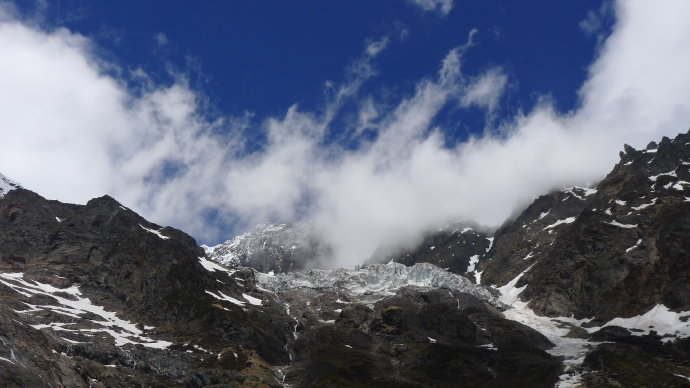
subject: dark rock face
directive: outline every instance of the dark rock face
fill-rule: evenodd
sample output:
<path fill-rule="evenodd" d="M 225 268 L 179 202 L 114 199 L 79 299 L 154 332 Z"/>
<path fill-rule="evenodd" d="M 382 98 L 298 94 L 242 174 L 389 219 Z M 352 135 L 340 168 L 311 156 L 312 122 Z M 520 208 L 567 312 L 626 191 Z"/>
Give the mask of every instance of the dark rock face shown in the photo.
<path fill-rule="evenodd" d="M 584 386 L 591 387 L 611 386 L 634 387 L 690 387 L 690 379 L 685 376 L 690 376 L 690 342 L 687 338 L 671 343 L 663 343 L 658 336 L 652 334 L 638 337 L 620 332 L 625 329 L 617 328 L 616 333 L 594 334 L 599 339 L 606 339 L 606 343 L 600 345 L 593 351 L 586 356 L 583 365 L 585 371 L 582 382 Z"/>
<path fill-rule="evenodd" d="M 483 260 L 486 253 L 490 248 L 492 239 L 478 227 L 464 222 L 456 222 L 425 235 L 421 243 L 412 249 L 396 252 L 376 261 L 385 262 L 392 261 L 409 266 L 424 262 L 433 264 L 450 272 L 466 276 L 471 280 L 476 281 L 474 270 L 478 263 Z"/>
<path fill-rule="evenodd" d="M 500 286 L 504 285 L 538 261 L 549 255 L 553 244 L 559 234 L 560 230 L 566 227 L 578 216 L 591 200 L 595 189 L 574 187 L 539 197 L 514 220 L 504 225 L 495 232 L 493 246 L 479 266 L 482 272 L 482 283 Z"/>
<path fill-rule="evenodd" d="M 659 303 L 677 311 L 690 309 L 690 204 L 686 199 L 686 190 L 690 190 L 690 135 L 683 134 L 672 140 L 665 138 L 652 150 L 630 152 L 597 187 L 597 192 L 573 222 L 561 228 L 548 252 L 523 278 L 528 285 L 522 296 L 539 312 L 548 315 L 574 315 L 579 318 L 590 317 L 606 320 L 618 316 L 641 315 Z"/>
<path fill-rule="evenodd" d="M 251 272 L 209 271 L 203 264 L 204 253 L 191 237 L 177 230 L 153 225 L 108 197 L 94 199 L 84 206 L 70 205 L 46 200 L 28 190 L 11 190 L 0 202 L 0 293 L 3 302 L 0 323 L 0 356 L 10 361 L 0 360 L 13 377 L 8 384 L 19 386 L 86 386 L 97 381 L 105 386 L 199 386 L 218 383 L 236 384 L 245 380 L 268 386 L 278 384 L 268 364 L 287 362 L 288 355 L 284 348 L 290 328 L 283 306 L 254 287 Z M 261 300 L 261 307 L 250 304 L 241 307 L 220 298 L 226 295 L 245 302 L 244 293 Z"/>
<path fill-rule="evenodd" d="M 446 387 L 457 386 L 460 380 L 466 386 L 533 386 L 553 387 L 561 370 L 560 361 L 544 351 L 553 345 L 536 331 L 516 322 L 506 320 L 496 309 L 470 295 L 448 290 L 419 291 L 413 288 L 403 288 L 396 295 L 377 301 L 372 307 L 321 295 L 318 304 L 301 305 L 294 300 L 295 292 L 283 295 L 297 312 L 297 338 L 294 343 L 295 363 L 287 372 L 287 382 L 299 386 Z"/>

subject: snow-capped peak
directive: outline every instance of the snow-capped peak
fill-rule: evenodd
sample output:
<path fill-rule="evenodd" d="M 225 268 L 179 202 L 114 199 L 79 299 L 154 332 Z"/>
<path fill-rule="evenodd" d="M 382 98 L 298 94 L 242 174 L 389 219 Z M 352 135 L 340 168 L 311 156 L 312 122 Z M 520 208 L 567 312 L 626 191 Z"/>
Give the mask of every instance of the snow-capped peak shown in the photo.
<path fill-rule="evenodd" d="M 21 185 L 13 181 L 1 174 L 0 175 L 0 198 L 4 197 L 5 194 L 10 191 L 16 188 L 21 188 Z"/>
<path fill-rule="evenodd" d="M 249 231 L 214 247 L 204 247 L 208 257 L 212 260 L 229 267 L 250 267 L 263 272 L 275 271 L 280 272 L 304 269 L 309 263 L 330 254 L 330 249 L 316 237 L 309 226 L 303 223 L 289 224 L 270 224 L 266 223 L 258 225 Z"/>

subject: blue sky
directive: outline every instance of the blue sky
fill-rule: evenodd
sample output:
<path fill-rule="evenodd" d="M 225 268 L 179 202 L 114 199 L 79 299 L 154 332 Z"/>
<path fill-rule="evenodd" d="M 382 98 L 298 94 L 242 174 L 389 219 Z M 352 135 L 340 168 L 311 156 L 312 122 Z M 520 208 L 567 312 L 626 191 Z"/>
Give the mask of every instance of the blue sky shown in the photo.
<path fill-rule="evenodd" d="M 208 245 L 220 242 L 261 222 L 304 221 L 335 248 L 332 265 L 359 264 L 380 247 L 414 243 L 422 232 L 461 218 L 494 227 L 539 195 L 554 189 L 596 183 L 612 168 L 624 143 L 640 148 L 652 140 L 686 131 L 690 122 L 690 19 L 690 4 L 682 0 L 658 2 L 639 0 L 547 2 L 423 0 L 323 2 L 245 1 L 166 2 L 0 1 L 0 123 L 0 172 L 47 197 L 80 204 L 106 193 L 155 222 L 181 228 Z"/>
<path fill-rule="evenodd" d="M 211 1 L 192 3 L 185 1 L 166 1 L 165 6 L 153 1 L 104 1 L 62 0 L 46 4 L 30 2 L 18 4 L 25 15 L 41 11 L 44 25 L 67 28 L 86 36 L 96 43 L 101 55 L 124 68 L 142 68 L 158 82 L 174 82 L 169 73 L 170 67 L 188 77 L 192 87 L 209 98 L 212 106 L 223 114 L 240 115 L 248 111 L 260 118 L 281 113 L 296 103 L 308 110 L 322 109 L 327 82 L 342 83 L 347 69 L 369 41 L 389 37 L 390 43 L 374 64 L 378 75 L 366 83 L 360 93 L 396 97 L 412 91 L 419 79 L 432 75 L 448 51 L 465 42 L 470 31 L 477 29 L 476 43 L 464 58 L 463 72 L 476 75 L 492 65 L 510 74 L 510 87 L 503 97 L 498 119 L 511 117 L 520 109 L 530 109 L 545 95 L 551 96 L 558 110 L 567 111 L 577 105 L 577 91 L 595 54 L 596 35 L 585 33 L 579 26 L 589 12 L 601 9 L 602 1 L 574 1 L 570 2 L 532 1 L 527 4 L 505 1 L 469 1 L 456 3 L 447 14 L 439 8 L 427 11 L 410 1 L 399 0 L 334 2 L 326 1 Z M 464 140 L 468 133 L 480 133 L 484 127 L 482 112 L 451 109 L 435 119 L 443 125 L 450 140 Z"/>

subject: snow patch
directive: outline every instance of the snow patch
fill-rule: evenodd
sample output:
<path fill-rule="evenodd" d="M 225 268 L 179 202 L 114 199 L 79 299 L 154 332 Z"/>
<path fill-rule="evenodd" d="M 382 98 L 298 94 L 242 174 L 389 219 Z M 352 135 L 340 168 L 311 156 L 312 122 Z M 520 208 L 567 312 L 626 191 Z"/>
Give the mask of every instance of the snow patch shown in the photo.
<path fill-rule="evenodd" d="M 543 230 L 545 230 L 553 228 L 562 224 L 569 224 L 575 221 L 577 217 L 570 217 L 565 219 L 559 220 L 552 224 L 545 227 Z"/>
<path fill-rule="evenodd" d="M 631 228 L 635 228 L 639 225 L 635 224 L 623 224 L 618 222 L 614 220 L 615 221 L 608 222 L 604 222 L 610 225 L 622 228 L 630 229 Z"/>
<path fill-rule="evenodd" d="M 198 258 L 200 263 L 207 271 L 212 272 L 218 271 L 227 272 L 228 274 L 232 274 L 236 272 L 235 270 L 230 270 L 216 263 L 206 259 L 205 257 L 200 257 Z"/>
<path fill-rule="evenodd" d="M 650 176 L 648 179 L 653 182 L 656 182 L 659 176 L 668 176 L 675 177 L 677 176 L 675 170 L 673 170 L 671 171 L 666 173 L 662 173 L 654 176 Z"/>
<path fill-rule="evenodd" d="M 659 304 L 654 307 L 644 314 L 628 318 L 615 318 L 603 325 L 602 327 L 613 326 L 623 327 L 629 329 L 637 329 L 630 332 L 634 335 L 639 336 L 648 334 L 651 330 L 655 330 L 660 336 L 683 337 L 690 337 L 690 321 L 683 321 L 683 317 L 687 318 L 690 314 L 690 311 L 677 313 L 669 310 L 665 305 Z M 589 328 L 588 331 L 592 332 L 601 328 Z"/>
<path fill-rule="evenodd" d="M 159 231 L 142 226 L 144 225 L 139 224 L 140 227 L 145 230 L 155 235 L 164 240 L 166 240 L 170 238 L 171 237 L 165 236 Z"/>
<path fill-rule="evenodd" d="M 475 267 L 479 260 L 479 255 L 474 255 L 470 257 L 469 264 L 467 268 L 466 272 L 473 272 L 475 271 Z"/>
<path fill-rule="evenodd" d="M 630 208 L 636 211 L 642 210 L 648 207 L 656 204 L 657 198 L 653 198 L 651 202 L 652 203 L 647 203 L 637 206 L 632 207 Z"/>
<path fill-rule="evenodd" d="M 242 295 L 244 299 L 248 301 L 250 304 L 258 306 L 262 305 L 262 300 L 243 293 Z"/>
<path fill-rule="evenodd" d="M 628 253 L 636 248 L 641 244 L 642 240 L 643 239 L 638 239 L 638 240 L 635 245 L 631 247 L 626 249 L 626 253 Z"/>
<path fill-rule="evenodd" d="M 21 294 L 28 297 L 35 295 L 46 295 L 56 300 L 59 305 L 43 305 L 37 306 L 29 305 L 30 309 L 21 313 L 31 313 L 46 310 L 76 318 L 83 319 L 81 315 L 92 314 L 100 318 L 99 320 L 88 320 L 92 323 L 101 327 L 88 329 L 72 329 L 66 328 L 67 324 L 55 323 L 50 323 L 44 328 L 51 328 L 52 330 L 84 333 L 85 332 L 101 332 L 106 333 L 113 337 L 116 346 L 121 346 L 127 344 L 141 344 L 146 347 L 157 348 L 166 348 L 173 344 L 166 341 L 157 341 L 142 335 L 142 331 L 138 329 L 134 323 L 119 318 L 115 312 L 107 311 L 104 307 L 93 304 L 89 298 L 84 298 L 78 287 L 74 285 L 66 288 L 57 288 L 51 285 L 33 281 L 29 282 L 23 279 L 23 273 L 0 273 L 0 282 Z M 60 294 L 70 294 L 71 298 L 65 298 Z"/>
<path fill-rule="evenodd" d="M 205 292 L 210 295 L 219 300 L 221 300 L 229 302 L 242 307 L 244 306 L 246 302 L 241 301 L 224 294 L 221 292 L 215 293 L 211 291 L 206 290 Z"/>

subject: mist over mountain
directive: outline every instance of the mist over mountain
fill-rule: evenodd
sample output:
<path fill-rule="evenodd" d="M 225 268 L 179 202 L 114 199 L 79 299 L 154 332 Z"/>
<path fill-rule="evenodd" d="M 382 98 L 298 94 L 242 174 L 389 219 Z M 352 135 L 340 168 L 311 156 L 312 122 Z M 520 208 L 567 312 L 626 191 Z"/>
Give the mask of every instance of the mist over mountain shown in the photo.
<path fill-rule="evenodd" d="M 585 387 L 614 386 L 686 386 L 690 375 L 690 282 L 690 196 L 690 131 L 638 150 L 626 144 L 613 170 L 597 185 L 553 191 L 536 198 L 525 210 L 493 232 L 460 221 L 431 231 L 414 245 L 385 256 L 386 263 L 335 269 L 313 269 L 314 263 L 331 252 L 306 225 L 257 225 L 253 230 L 214 247 L 198 247 L 195 240 L 180 230 L 153 224 L 108 196 L 92 199 L 85 205 L 66 204 L 44 198 L 4 178 L 0 200 L 0 384 L 19 387 L 66 386 L 260 386 L 265 387 L 350 386 L 457 387 L 459 377 L 468 386 Z"/>
<path fill-rule="evenodd" d="M 0 386 L 14 387 L 658 387 L 690 387 L 690 131 L 690 1 L 598 0 L 583 2 L 458 2 L 451 0 L 244 2 L 110 2 L 0 0 Z"/>
<path fill-rule="evenodd" d="M 404 34 L 390 32 L 367 37 L 337 80 L 328 82 L 325 95 L 316 105 L 288 100 L 286 107 L 269 114 L 253 114 L 251 106 L 245 115 L 210 114 L 209 99 L 182 74 L 173 72 L 171 83 L 160 84 L 144 69 L 124 70 L 94 47 L 100 40 L 69 29 L 54 29 L 3 4 L 0 40 L 5 51 L 0 61 L 3 114 L 0 119 L 3 143 L 12 145 L 0 153 L 3 172 L 50 198 L 81 204 L 106 192 L 152 220 L 185 229 L 209 246 L 250 230 L 255 224 L 308 222 L 333 251 L 333 267 L 361 264 L 383 245 L 399 245 L 421 237 L 424 232 L 461 218 L 494 228 L 537 196 L 552 190 L 600 181 L 613 165 L 621 143 L 641 148 L 651 139 L 669 136 L 690 122 L 690 77 L 683 64 L 690 62 L 688 34 L 676 32 L 689 30 L 684 2 L 619 1 L 590 14 L 587 25 L 600 36 L 579 89 L 569 91 L 577 96 L 575 105 L 564 112 L 548 94 L 537 94 L 536 104 L 511 103 L 518 109 L 507 109 L 517 83 L 507 66 L 476 65 L 473 55 L 482 55 L 492 32 L 470 28 L 453 39 L 442 54 L 422 59 L 431 70 L 397 88 L 379 82 L 391 70 L 387 55 L 399 55 L 406 50 Z M 460 11 L 443 5 L 415 15 L 446 23 Z M 454 125 L 465 126 L 466 115 L 479 115 L 481 122 L 459 138 L 453 137 Z M 597 30 L 592 26 L 608 17 L 613 21 L 610 30 Z"/>

